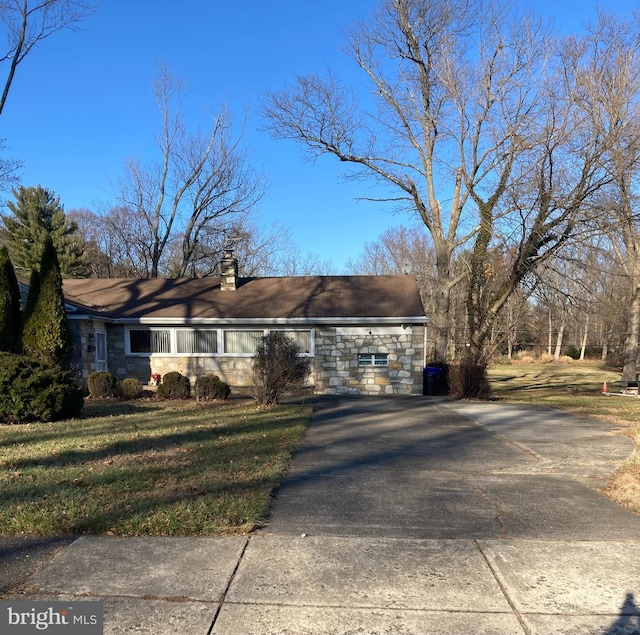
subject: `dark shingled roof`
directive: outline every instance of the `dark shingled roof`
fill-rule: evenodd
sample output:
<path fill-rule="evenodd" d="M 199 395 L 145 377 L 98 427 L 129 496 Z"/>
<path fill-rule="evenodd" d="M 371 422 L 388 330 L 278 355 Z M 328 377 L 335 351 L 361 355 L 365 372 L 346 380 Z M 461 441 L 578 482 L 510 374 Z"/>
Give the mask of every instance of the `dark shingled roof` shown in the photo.
<path fill-rule="evenodd" d="M 220 290 L 220 278 L 182 279 L 67 279 L 63 282 L 66 299 L 72 303 L 109 318 L 241 319 L 346 318 L 393 318 L 424 317 L 424 311 L 415 279 L 409 276 L 328 276 L 240 278 L 237 290 Z"/>

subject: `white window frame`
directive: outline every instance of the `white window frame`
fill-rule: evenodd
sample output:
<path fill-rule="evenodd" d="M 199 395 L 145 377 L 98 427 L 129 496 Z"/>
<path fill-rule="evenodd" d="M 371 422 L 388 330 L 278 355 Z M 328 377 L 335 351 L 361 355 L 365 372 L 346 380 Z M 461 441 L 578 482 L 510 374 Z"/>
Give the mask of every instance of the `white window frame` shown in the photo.
<path fill-rule="evenodd" d="M 309 333 L 310 339 L 310 350 L 301 352 L 301 357 L 315 357 L 315 329 L 311 328 L 304 329 L 286 328 L 267 328 L 263 329 L 251 328 L 222 328 L 222 344 L 219 355 L 227 357 L 252 357 L 255 355 L 255 351 L 248 353 L 237 353 L 227 352 L 225 347 L 224 336 L 225 333 L 230 331 L 237 332 L 241 331 L 254 332 L 261 332 L 263 336 L 276 331 L 284 332 L 286 334 L 292 333 L 298 331 L 303 331 Z"/>
<path fill-rule="evenodd" d="M 125 355 L 132 357 L 149 357 L 153 356 L 162 357 L 240 357 L 249 358 L 255 356 L 255 350 L 251 352 L 237 353 L 225 352 L 225 332 L 254 332 L 259 333 L 263 336 L 273 331 L 281 331 L 288 335 L 297 332 L 304 332 L 309 333 L 310 350 L 301 352 L 302 357 L 315 357 L 315 328 L 300 329 L 292 328 L 256 328 L 244 327 L 236 328 L 204 326 L 158 326 L 134 325 L 125 327 Z M 178 353 L 178 331 L 200 331 L 216 331 L 217 349 L 215 353 Z M 132 352 L 131 347 L 131 331 L 160 331 L 169 333 L 169 352 Z"/>
<path fill-rule="evenodd" d="M 182 357 L 209 357 L 218 356 L 219 354 L 221 342 L 220 341 L 220 329 L 204 327 L 200 328 L 179 327 L 171 328 L 172 332 L 172 338 L 171 355 Z M 193 353 L 181 352 L 178 349 L 178 334 L 181 332 L 211 332 L 215 333 L 216 350 L 213 352 L 197 352 Z"/>
<path fill-rule="evenodd" d="M 149 357 L 153 355 L 160 356 L 166 356 L 171 355 L 171 351 L 175 350 L 173 339 L 172 327 L 154 327 L 136 326 L 134 327 L 125 328 L 125 353 L 127 356 L 140 357 Z M 163 332 L 168 332 L 169 336 L 169 352 L 137 352 L 131 350 L 131 333 L 134 331 Z"/>
<path fill-rule="evenodd" d="M 357 358 L 358 368 L 383 368 L 388 367 L 388 353 L 359 353 Z"/>
<path fill-rule="evenodd" d="M 236 353 L 226 351 L 226 335 L 230 333 L 260 333 L 259 337 L 264 336 L 268 331 L 267 329 L 249 328 L 226 328 L 222 330 L 222 342 L 223 340 L 221 355 L 228 357 L 253 357 L 255 354 L 255 349 L 251 352 L 242 352 Z"/>

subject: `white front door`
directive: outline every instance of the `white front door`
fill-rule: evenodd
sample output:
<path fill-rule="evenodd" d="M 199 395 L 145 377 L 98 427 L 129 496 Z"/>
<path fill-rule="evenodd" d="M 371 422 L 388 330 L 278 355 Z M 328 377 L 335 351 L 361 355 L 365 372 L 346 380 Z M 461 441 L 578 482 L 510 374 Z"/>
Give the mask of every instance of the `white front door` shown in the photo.
<path fill-rule="evenodd" d="M 102 330 L 95 330 L 95 336 L 96 346 L 95 353 L 96 371 L 107 371 L 107 344 L 106 331 Z"/>

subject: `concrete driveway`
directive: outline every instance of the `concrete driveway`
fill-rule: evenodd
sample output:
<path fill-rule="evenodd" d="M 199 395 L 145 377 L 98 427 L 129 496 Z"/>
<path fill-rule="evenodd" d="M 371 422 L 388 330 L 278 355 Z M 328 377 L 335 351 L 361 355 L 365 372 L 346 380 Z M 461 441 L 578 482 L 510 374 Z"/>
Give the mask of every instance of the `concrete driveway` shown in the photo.
<path fill-rule="evenodd" d="M 596 490 L 634 449 L 630 440 L 615 433 L 610 425 L 545 409 L 415 397 L 411 398 L 319 398 L 311 424 L 277 495 L 268 527 L 254 535 L 211 538 L 123 538 L 87 535 L 62 548 L 51 561 L 27 566 L 28 578 L 4 596 L 7 601 L 64 602 L 71 612 L 87 601 L 102 603 L 105 635 L 136 633 L 147 635 L 452 635 L 640 635 L 640 518 L 599 495 Z M 54 547 L 44 544 L 42 554 Z"/>
<path fill-rule="evenodd" d="M 267 533 L 418 538 L 502 538 L 611 540 L 640 537 L 640 518 L 597 493 L 618 466 L 634 452 L 632 440 L 616 433 L 612 425 L 544 408 L 426 398 L 343 398 L 320 399 L 303 442 L 275 499 Z"/>

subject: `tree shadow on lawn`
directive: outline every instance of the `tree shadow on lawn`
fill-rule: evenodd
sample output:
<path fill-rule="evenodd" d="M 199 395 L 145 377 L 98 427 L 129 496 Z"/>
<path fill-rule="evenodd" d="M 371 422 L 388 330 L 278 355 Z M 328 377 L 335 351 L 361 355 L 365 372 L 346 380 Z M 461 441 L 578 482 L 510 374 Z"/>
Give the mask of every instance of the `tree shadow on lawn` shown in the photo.
<path fill-rule="evenodd" d="M 195 429 L 180 430 L 180 422 L 173 419 L 171 413 L 166 413 L 143 426 L 133 425 L 137 427 L 135 438 L 131 437 L 113 441 L 96 447 L 83 447 L 65 450 L 46 457 L 26 457 L 15 459 L 10 462 L 9 469 L 17 471 L 33 468 L 68 467 L 76 465 L 80 467 L 86 464 L 116 456 L 120 457 L 152 451 L 157 453 L 185 447 L 189 445 L 210 444 L 214 447 L 218 441 L 227 448 L 230 444 L 247 445 L 247 436 L 259 435 L 269 444 L 269 434 L 275 430 L 295 424 L 301 418 L 293 413 L 289 416 L 257 421 L 253 420 L 231 424 L 213 422 Z M 158 436 L 146 436 L 147 432 L 158 432 Z M 162 433 L 162 428 L 170 428 L 172 433 Z M 76 431 L 72 436 L 83 435 Z M 192 426 L 191 421 L 183 425 Z M 132 434 L 125 430 L 122 434 Z"/>

